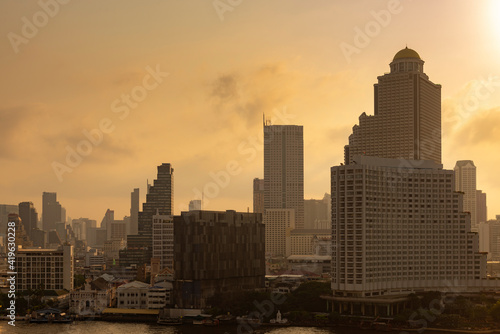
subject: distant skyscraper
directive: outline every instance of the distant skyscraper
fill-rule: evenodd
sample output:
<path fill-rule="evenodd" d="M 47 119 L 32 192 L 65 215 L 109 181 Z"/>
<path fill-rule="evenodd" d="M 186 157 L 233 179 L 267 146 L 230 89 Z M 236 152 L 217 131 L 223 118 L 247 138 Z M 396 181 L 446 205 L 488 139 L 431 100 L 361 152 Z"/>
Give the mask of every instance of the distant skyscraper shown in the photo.
<path fill-rule="evenodd" d="M 304 203 L 305 220 L 304 227 L 306 229 L 321 229 L 328 228 L 331 224 L 331 197 L 329 194 L 325 194 L 324 198 L 320 200 L 314 199 L 305 200 Z"/>
<path fill-rule="evenodd" d="M 194 211 L 203 209 L 202 208 L 202 204 L 201 200 L 191 200 L 189 204 L 189 211 Z"/>
<path fill-rule="evenodd" d="M 460 191 L 464 193 L 464 211 L 470 212 L 471 218 L 471 226 L 473 231 L 477 231 L 477 221 L 476 182 L 476 167 L 473 161 L 469 160 L 464 160 L 460 161 L 457 161 L 456 165 L 454 169 L 455 173 L 455 185 L 456 191 Z"/>
<path fill-rule="evenodd" d="M 287 250 L 287 234 L 296 227 L 295 214 L 295 209 L 267 209 L 264 216 L 265 234 L 265 248 L 267 257 L 286 257 L 291 255 L 291 250 Z"/>
<path fill-rule="evenodd" d="M 174 182 L 173 169 L 169 163 L 164 163 L 158 167 L 158 175 L 152 186 L 148 184 L 148 192 L 146 196 L 146 203 L 143 204 L 143 210 L 138 213 L 138 235 L 127 235 L 127 249 L 120 252 L 120 265 L 126 265 L 133 264 L 142 265 L 150 262 L 152 256 L 153 244 L 152 235 L 153 215 L 157 214 L 162 215 L 173 215 L 173 190 Z"/>
<path fill-rule="evenodd" d="M 476 216 L 477 216 L 476 220 L 478 224 L 482 222 L 487 222 L 487 197 L 486 193 L 483 193 L 482 190 L 477 190 L 476 193 L 476 203 L 477 209 Z"/>
<path fill-rule="evenodd" d="M 134 188 L 133 192 L 131 194 L 131 198 L 130 219 L 130 229 L 129 234 L 138 234 L 138 223 L 139 201 L 140 201 L 139 194 L 139 188 Z"/>
<path fill-rule="evenodd" d="M 268 125 L 267 122 L 264 126 L 264 209 L 295 209 L 295 220 L 296 228 L 303 228 L 304 224 L 304 167 L 303 134 L 303 127 L 295 125 Z"/>
<path fill-rule="evenodd" d="M 32 238 L 32 231 L 37 228 L 38 216 L 38 214 L 32 202 L 22 202 L 18 204 L 19 210 L 19 215 L 22 221 L 27 233 L 30 238 Z"/>
<path fill-rule="evenodd" d="M 42 203 L 43 205 L 42 210 L 43 230 L 48 231 L 55 229 L 55 222 L 62 222 L 61 212 L 62 214 L 61 206 L 57 200 L 57 195 L 54 191 L 53 193 L 49 192 L 43 192 L 42 199 Z"/>
<path fill-rule="evenodd" d="M 19 214 L 19 209 L 18 205 L 17 205 L 0 204 L 0 233 L 5 233 L 7 226 L 8 220 L 8 216 L 10 213 L 14 213 Z"/>
<path fill-rule="evenodd" d="M 255 213 L 259 213 L 263 214 L 264 212 L 264 179 L 255 178 L 253 181 L 253 212 Z"/>
<path fill-rule="evenodd" d="M 172 271 L 174 268 L 174 229 L 173 216 L 169 215 L 153 215 L 153 258 L 159 259 L 159 271 L 168 268 Z"/>
<path fill-rule="evenodd" d="M 415 160 L 432 160 L 439 164 L 441 160 L 441 85 L 437 85 L 431 82 L 423 70 L 424 62 L 414 50 L 406 48 L 398 52 L 390 64 L 390 72 L 378 77 L 378 83 L 374 85 L 374 116 L 369 116 L 364 113 L 359 117 L 359 125 L 355 125 L 349 139 L 349 144 L 345 146 L 345 164 L 352 163 L 354 155 L 363 155 L 387 158 L 401 158 Z"/>
<path fill-rule="evenodd" d="M 34 246 L 30 238 L 27 233 L 23 223 L 18 214 L 12 213 L 8 215 L 8 221 L 10 225 L 8 226 L 7 230 L 3 232 L 8 236 L 12 236 L 13 235 L 8 233 L 14 231 L 8 228 L 14 228 L 15 241 L 14 242 L 16 249 L 20 246 L 23 248 Z"/>
<path fill-rule="evenodd" d="M 138 219 L 138 230 L 139 234 L 151 237 L 152 235 L 152 218 L 158 209 L 160 215 L 173 215 L 173 196 L 174 184 L 173 169 L 169 163 L 164 163 L 158 167 L 158 175 L 153 184 L 149 188 L 148 194 L 146 196 L 146 203 L 143 204 L 143 208 L 141 212 L 139 212 Z"/>

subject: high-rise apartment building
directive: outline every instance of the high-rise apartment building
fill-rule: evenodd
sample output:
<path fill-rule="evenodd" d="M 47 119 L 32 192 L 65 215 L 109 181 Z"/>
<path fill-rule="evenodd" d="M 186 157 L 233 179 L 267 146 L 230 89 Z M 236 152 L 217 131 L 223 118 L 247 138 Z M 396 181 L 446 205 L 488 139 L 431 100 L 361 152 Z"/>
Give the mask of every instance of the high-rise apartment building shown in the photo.
<path fill-rule="evenodd" d="M 295 209 L 295 220 L 296 228 L 303 228 L 304 224 L 304 172 L 303 127 L 295 125 L 270 125 L 266 123 L 264 125 L 264 209 Z"/>
<path fill-rule="evenodd" d="M 496 281 L 486 279 L 486 254 L 479 251 L 479 235 L 471 231 L 474 214 L 467 212 L 462 187 L 463 180 L 456 177 L 456 171 L 444 170 L 441 164 L 440 86 L 433 84 L 423 72 L 423 62 L 415 51 L 407 48 L 398 52 L 390 64 L 391 72 L 381 77 L 375 87 L 375 116 L 360 116 L 360 125 L 354 127 L 345 150 L 345 165 L 331 167 L 332 221 L 332 283 L 333 297 L 326 297 L 332 301 L 332 311 L 355 313 L 365 315 L 392 315 L 399 304 L 405 303 L 408 294 L 419 291 L 448 291 L 451 281 L 456 292 L 494 291 L 499 287 Z M 476 194 L 474 182 L 474 199 Z"/>
<path fill-rule="evenodd" d="M 139 201 L 140 201 L 139 194 L 139 188 L 134 188 L 134 190 L 131 194 L 131 198 L 130 219 L 130 227 L 128 233 L 129 234 L 138 234 L 138 223 Z"/>
<path fill-rule="evenodd" d="M 356 156 L 356 164 L 331 167 L 332 187 L 332 217 L 333 259 L 332 288 L 337 295 L 362 297 L 409 293 L 416 289 L 431 290 L 446 290 L 446 282 L 454 281 L 457 289 L 467 291 L 468 287 L 486 276 L 486 255 L 479 253 L 479 239 L 477 233 L 470 233 L 470 215 L 463 210 L 462 194 L 454 191 L 454 173 L 431 161 L 407 161 L 414 167 L 402 166 L 400 160 L 360 156 Z"/>
<path fill-rule="evenodd" d="M 482 190 L 477 190 L 476 193 L 476 221 L 478 224 L 482 222 L 487 222 L 487 197 L 486 193 L 483 193 Z"/>
<path fill-rule="evenodd" d="M 18 205 L 17 205 L 0 204 L 0 231 L 4 231 L 2 233 L 6 232 L 8 220 L 8 215 L 12 213 L 19 214 L 19 209 Z"/>
<path fill-rule="evenodd" d="M 477 204 L 476 197 L 477 199 L 476 178 L 476 167 L 473 161 L 468 160 L 457 161 L 454 169 L 455 173 L 455 183 L 456 191 L 464 192 L 464 211 L 469 212 L 471 217 L 471 226 L 473 231 L 477 231 Z"/>
<path fill-rule="evenodd" d="M 331 224 L 331 197 L 329 194 L 325 194 L 324 198 L 320 200 L 318 199 L 314 199 L 304 200 L 304 206 L 305 218 L 304 229 L 321 229 L 328 228 Z M 325 223 L 328 222 L 328 225 Z"/>
<path fill-rule="evenodd" d="M 55 229 L 55 223 L 62 222 L 62 211 L 60 203 L 57 200 L 57 194 L 54 192 L 43 192 L 42 199 L 42 208 L 43 212 L 42 213 L 43 229 L 47 232 L 51 230 Z"/>
<path fill-rule="evenodd" d="M 146 195 L 146 201 L 143 205 L 143 209 L 138 214 L 138 235 L 127 235 L 127 249 L 120 252 L 120 265 L 128 265 L 133 264 L 142 265 L 150 262 L 152 257 L 153 243 L 152 237 L 153 231 L 153 217 L 155 214 L 164 215 L 173 215 L 174 180 L 173 169 L 169 163 L 164 163 L 157 167 L 158 171 L 157 177 L 154 181 L 153 185 L 148 185 L 148 192 Z"/>
<path fill-rule="evenodd" d="M 264 212 L 264 179 L 255 178 L 253 181 L 253 212 L 255 213 L 259 213 L 263 214 Z"/>
<path fill-rule="evenodd" d="M 441 86 L 431 82 L 423 69 L 424 62 L 414 50 L 406 48 L 397 53 L 390 64 L 390 72 L 378 77 L 378 83 L 374 85 L 374 116 L 369 116 L 364 113 L 359 117 L 359 125 L 355 125 L 349 139 L 349 144 L 345 146 L 345 164 L 352 164 L 354 155 L 362 155 L 389 158 L 400 158 L 414 160 L 432 160 L 437 163 L 441 163 Z"/>
<path fill-rule="evenodd" d="M 19 215 L 23 223 L 25 229 L 29 237 L 32 238 L 32 230 L 36 229 L 37 228 L 38 218 L 38 214 L 32 202 L 22 202 L 18 204 L 19 210 Z"/>
<path fill-rule="evenodd" d="M 265 234 L 265 248 L 267 257 L 286 257 L 291 255 L 291 251 L 287 251 L 286 243 L 287 233 L 296 228 L 295 209 L 267 209 L 264 216 Z"/>
<path fill-rule="evenodd" d="M 153 258 L 159 259 L 159 272 L 167 268 L 173 271 L 174 265 L 174 229 L 173 216 L 169 215 L 153 215 Z"/>
<path fill-rule="evenodd" d="M 189 203 L 189 211 L 194 211 L 201 210 L 202 208 L 202 201 L 200 200 L 191 200 Z"/>
<path fill-rule="evenodd" d="M 3 233 L 8 237 L 15 237 L 14 243 L 16 247 L 30 247 L 34 245 L 26 230 L 24 224 L 18 214 L 12 213 L 8 215 L 8 225 L 7 229 Z"/>
<path fill-rule="evenodd" d="M 153 185 L 150 186 L 146 198 L 146 203 L 143 204 L 143 209 L 139 212 L 138 219 L 138 230 L 139 234 L 151 237 L 152 235 L 152 226 L 153 220 L 152 218 L 157 212 L 161 215 L 173 215 L 174 178 L 173 174 L 174 170 L 169 163 L 164 163 L 158 167 L 157 179 L 155 179 Z"/>

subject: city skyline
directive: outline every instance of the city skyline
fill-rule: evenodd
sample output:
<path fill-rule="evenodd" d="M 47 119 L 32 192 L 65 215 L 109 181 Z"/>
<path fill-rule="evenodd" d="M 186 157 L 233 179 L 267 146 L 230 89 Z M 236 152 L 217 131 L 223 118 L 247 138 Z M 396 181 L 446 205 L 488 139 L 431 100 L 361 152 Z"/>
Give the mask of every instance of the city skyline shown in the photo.
<path fill-rule="evenodd" d="M 110 7 L 95 3 L 68 3 L 31 37 L 15 47 L 7 37 L 0 42 L 3 92 L 8 92 L 0 104 L 0 126 L 5 136 L 0 148 L 4 177 L 0 183 L 0 203 L 16 205 L 21 202 L 32 202 L 41 216 L 43 192 L 55 192 L 71 218 L 85 217 L 100 220 L 108 208 L 115 211 L 117 219 L 130 214 L 130 191 L 140 187 L 140 203 L 145 203 L 146 181 L 155 179 L 155 166 L 168 161 L 176 170 L 174 215 L 187 210 L 189 202 L 205 191 L 204 209 L 245 211 L 252 208 L 252 180 L 263 177 L 262 113 L 280 125 L 301 125 L 304 129 L 304 197 L 320 199 L 329 191 L 329 168 L 343 161 L 343 148 L 361 112 L 373 115 L 373 86 L 383 63 L 387 72 L 393 55 L 407 45 L 419 53 L 433 82 L 442 85 L 443 165 L 450 170 L 458 160 L 473 160 L 478 169 L 476 186 L 488 195 L 488 219 L 500 213 L 500 178 L 494 178 L 500 159 L 493 154 L 500 138 L 500 78 L 496 68 L 500 30 L 492 15 L 498 20 L 499 6 L 493 1 L 471 3 L 451 1 L 418 3 L 402 0 L 394 9 L 385 1 L 334 3 L 323 1 L 313 4 L 277 1 L 266 5 L 246 2 L 220 15 L 209 1 L 194 9 L 187 4 L 156 4 L 146 7 L 130 2 Z M 10 33 L 22 35 L 24 22 L 43 9 L 35 3 L 2 3 L 0 31 L 6 36 Z M 54 170 L 54 162 L 66 164 L 67 147 L 74 149 L 90 136 L 94 141 L 91 152 L 58 178 Z M 134 107 L 121 100 L 122 94 L 131 94 L 139 85 L 147 96 Z M 213 179 L 226 171 L 230 162 L 235 162 L 227 184 Z M 209 184 L 218 184 L 218 190 L 207 188 L 216 196 L 210 197 L 204 189 Z M 439 13 L 454 11 L 454 17 L 443 21 Z M 363 31 L 379 26 L 368 35 Z M 108 29 L 110 18 L 116 25 Z M 434 24 L 439 30 L 427 29 Z"/>

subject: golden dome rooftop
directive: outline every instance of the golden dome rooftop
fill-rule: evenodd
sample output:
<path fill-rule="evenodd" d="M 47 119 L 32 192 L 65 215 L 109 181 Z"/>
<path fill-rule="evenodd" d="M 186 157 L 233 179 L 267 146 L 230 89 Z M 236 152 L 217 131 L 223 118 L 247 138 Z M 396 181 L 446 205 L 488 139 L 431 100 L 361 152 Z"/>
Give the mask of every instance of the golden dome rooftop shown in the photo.
<path fill-rule="evenodd" d="M 403 49 L 396 53 L 396 54 L 393 59 L 393 61 L 398 59 L 405 58 L 416 58 L 421 60 L 421 59 L 418 53 L 412 49 L 410 49 L 407 47 L 404 49 Z"/>

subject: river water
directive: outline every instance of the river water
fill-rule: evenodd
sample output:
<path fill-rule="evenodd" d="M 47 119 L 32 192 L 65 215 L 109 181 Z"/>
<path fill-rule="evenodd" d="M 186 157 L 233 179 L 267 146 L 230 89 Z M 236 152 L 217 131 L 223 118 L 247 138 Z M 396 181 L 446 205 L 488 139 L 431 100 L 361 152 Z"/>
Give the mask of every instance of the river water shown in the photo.
<path fill-rule="evenodd" d="M 137 334 L 205 334 L 245 334 L 249 333 L 260 334 L 327 334 L 335 333 L 340 334 L 362 334 L 381 333 L 344 327 L 330 328 L 283 327 L 279 328 L 257 328 L 252 331 L 248 328 L 239 328 L 235 326 L 205 327 L 206 326 L 161 326 L 154 324 L 118 323 L 97 321 L 91 322 L 76 322 L 72 324 L 29 324 L 22 321 L 16 321 L 16 327 L 11 326 L 5 321 L 0 321 L 0 333 L 46 334 Z"/>

